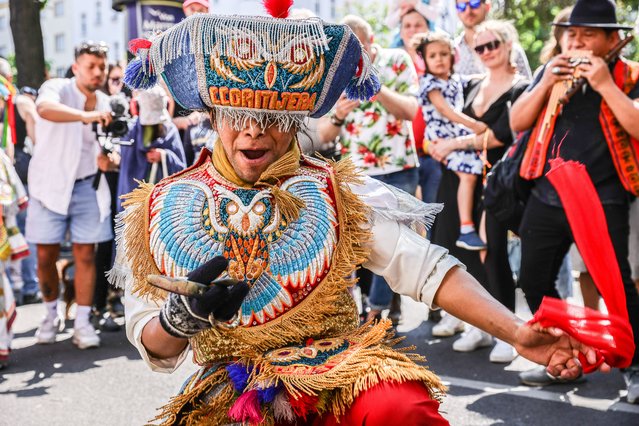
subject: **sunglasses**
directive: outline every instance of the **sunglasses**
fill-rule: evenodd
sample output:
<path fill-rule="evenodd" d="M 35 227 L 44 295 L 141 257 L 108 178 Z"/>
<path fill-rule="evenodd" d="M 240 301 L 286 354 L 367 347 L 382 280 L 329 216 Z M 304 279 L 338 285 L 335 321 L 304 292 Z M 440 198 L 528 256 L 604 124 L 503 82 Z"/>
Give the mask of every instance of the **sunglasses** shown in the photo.
<path fill-rule="evenodd" d="M 116 78 L 109 78 L 110 83 L 115 84 L 117 85 L 118 83 L 119 85 L 122 80 L 122 78 L 118 77 Z"/>
<path fill-rule="evenodd" d="M 478 55 L 482 55 L 486 49 L 489 52 L 496 50 L 501 45 L 501 41 L 497 40 L 494 40 L 487 43 L 481 45 L 477 45 L 474 49 L 475 51 Z"/>
<path fill-rule="evenodd" d="M 456 8 L 459 13 L 461 13 L 465 12 L 469 5 L 471 9 L 476 9 L 480 7 L 480 6 L 483 2 L 483 0 L 470 0 L 470 1 L 462 3 L 458 3 L 456 4 Z"/>
<path fill-rule="evenodd" d="M 100 56 L 106 56 L 109 50 L 108 45 L 104 42 L 98 42 L 88 41 L 81 44 L 75 48 L 75 56 L 76 58 L 83 54 L 90 54 Z"/>

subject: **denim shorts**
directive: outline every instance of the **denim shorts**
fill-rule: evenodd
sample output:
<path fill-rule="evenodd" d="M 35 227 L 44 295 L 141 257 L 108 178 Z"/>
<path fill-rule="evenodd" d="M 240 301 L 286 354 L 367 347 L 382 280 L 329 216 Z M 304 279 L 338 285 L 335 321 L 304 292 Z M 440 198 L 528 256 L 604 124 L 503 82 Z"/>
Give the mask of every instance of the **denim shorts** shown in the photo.
<path fill-rule="evenodd" d="M 28 242 L 36 244 L 59 244 L 65 241 L 68 232 L 70 232 L 70 239 L 72 243 L 85 244 L 90 244 L 108 241 L 113 238 L 110 216 L 100 223 L 100 215 L 95 191 L 92 186 L 92 178 L 75 182 L 67 215 L 56 213 L 45 207 L 39 200 L 31 198 L 28 206 L 26 224 L 26 238 Z"/>

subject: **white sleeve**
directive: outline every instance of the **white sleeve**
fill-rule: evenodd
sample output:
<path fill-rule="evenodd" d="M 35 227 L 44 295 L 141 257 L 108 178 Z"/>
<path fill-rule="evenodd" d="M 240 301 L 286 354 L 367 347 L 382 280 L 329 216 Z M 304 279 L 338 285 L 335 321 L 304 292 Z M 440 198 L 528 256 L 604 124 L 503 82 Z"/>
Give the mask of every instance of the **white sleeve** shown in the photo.
<path fill-rule="evenodd" d="M 190 348 L 189 344 L 178 356 L 165 359 L 160 359 L 152 357 L 147 351 L 142 342 L 142 331 L 148 322 L 159 315 L 161 306 L 154 302 L 144 300 L 137 296 L 132 294 L 130 290 L 131 286 L 127 285 L 125 288 L 125 295 L 124 299 L 125 313 L 126 332 L 128 340 L 136 347 L 142 358 L 152 371 L 166 373 L 171 373 L 177 369 L 185 360 Z"/>
<path fill-rule="evenodd" d="M 60 103 L 61 101 L 60 93 L 65 84 L 69 83 L 65 80 L 67 79 L 55 78 L 44 82 L 41 86 L 38 91 L 38 96 L 35 102 L 37 106 L 44 102 L 51 102 Z"/>
<path fill-rule="evenodd" d="M 398 192 L 371 178 L 366 178 L 363 185 L 352 185 L 351 189 L 357 194 L 372 208 L 373 216 L 371 226 L 372 240 L 369 246 L 370 252 L 368 260 L 362 265 L 376 274 L 383 276 L 394 291 L 425 303 L 430 307 L 434 307 L 433 302 L 434 297 L 448 271 L 454 267 L 465 267 L 460 261 L 448 254 L 448 250 L 432 243 L 409 227 L 410 216 L 415 214 L 416 209 L 411 212 L 402 211 L 407 204 L 413 204 L 419 200 L 400 200 L 401 197 L 411 197 L 407 194 Z M 434 214 L 435 208 L 420 202 L 423 210 L 428 216 Z M 432 222 L 432 217 L 425 217 L 424 222 Z"/>

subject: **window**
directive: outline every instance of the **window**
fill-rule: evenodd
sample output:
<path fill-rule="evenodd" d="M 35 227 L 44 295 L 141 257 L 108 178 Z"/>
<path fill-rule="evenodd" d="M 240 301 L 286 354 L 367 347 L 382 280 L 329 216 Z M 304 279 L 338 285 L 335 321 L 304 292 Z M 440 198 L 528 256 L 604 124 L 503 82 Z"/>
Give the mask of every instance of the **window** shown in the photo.
<path fill-rule="evenodd" d="M 317 0 L 315 2 L 315 14 L 319 16 L 320 14 L 320 2 L 321 1 Z"/>
<path fill-rule="evenodd" d="M 118 13 L 120 13 L 116 11 L 112 11 L 111 20 L 112 22 L 116 22 L 118 18 Z"/>
<path fill-rule="evenodd" d="M 333 20 L 336 16 L 336 4 L 335 0 L 331 0 L 330 5 L 330 15 Z"/>
<path fill-rule="evenodd" d="M 81 36 L 82 38 L 86 38 L 87 34 L 87 18 L 86 13 L 82 13 L 81 16 Z"/>
<path fill-rule="evenodd" d="M 5 57 L 7 56 L 7 46 L 3 45 L 1 46 L 0 47 L 0 56 Z"/>
<path fill-rule="evenodd" d="M 62 17 L 64 13 L 64 2 L 61 0 L 60 1 L 56 1 L 54 4 L 54 16 L 57 17 Z"/>
<path fill-rule="evenodd" d="M 58 34 L 56 35 L 55 36 L 55 51 L 58 52 L 64 52 L 65 36 L 64 34 Z"/>
<path fill-rule="evenodd" d="M 96 3 L 96 13 L 95 24 L 97 25 L 101 25 L 102 21 L 102 16 L 101 3 L 102 2 L 98 1 Z"/>
<path fill-rule="evenodd" d="M 113 44 L 114 48 L 113 49 L 113 58 L 114 58 L 116 62 L 120 60 L 120 53 L 119 51 L 120 47 L 119 42 L 115 41 Z"/>
<path fill-rule="evenodd" d="M 6 16 L 0 16 L 0 30 L 5 30 L 6 28 Z"/>
<path fill-rule="evenodd" d="M 66 72 L 66 68 L 64 67 L 57 67 L 56 70 L 56 77 L 60 77 L 61 78 L 65 76 Z"/>

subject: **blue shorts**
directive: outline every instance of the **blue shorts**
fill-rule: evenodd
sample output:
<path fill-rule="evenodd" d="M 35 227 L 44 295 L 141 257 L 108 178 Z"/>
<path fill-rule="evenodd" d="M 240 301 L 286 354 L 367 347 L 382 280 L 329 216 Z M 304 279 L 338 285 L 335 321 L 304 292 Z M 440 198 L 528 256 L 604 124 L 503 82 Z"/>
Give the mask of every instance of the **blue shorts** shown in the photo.
<path fill-rule="evenodd" d="M 67 215 L 56 213 L 45 207 L 39 200 L 31 198 L 28 206 L 26 224 L 26 238 L 28 242 L 36 244 L 60 244 L 66 240 L 67 232 L 70 232 L 70 239 L 72 243 L 85 244 L 92 244 L 107 241 L 113 239 L 110 216 L 100 223 L 100 215 L 95 191 L 92 186 L 92 178 L 75 182 Z"/>

